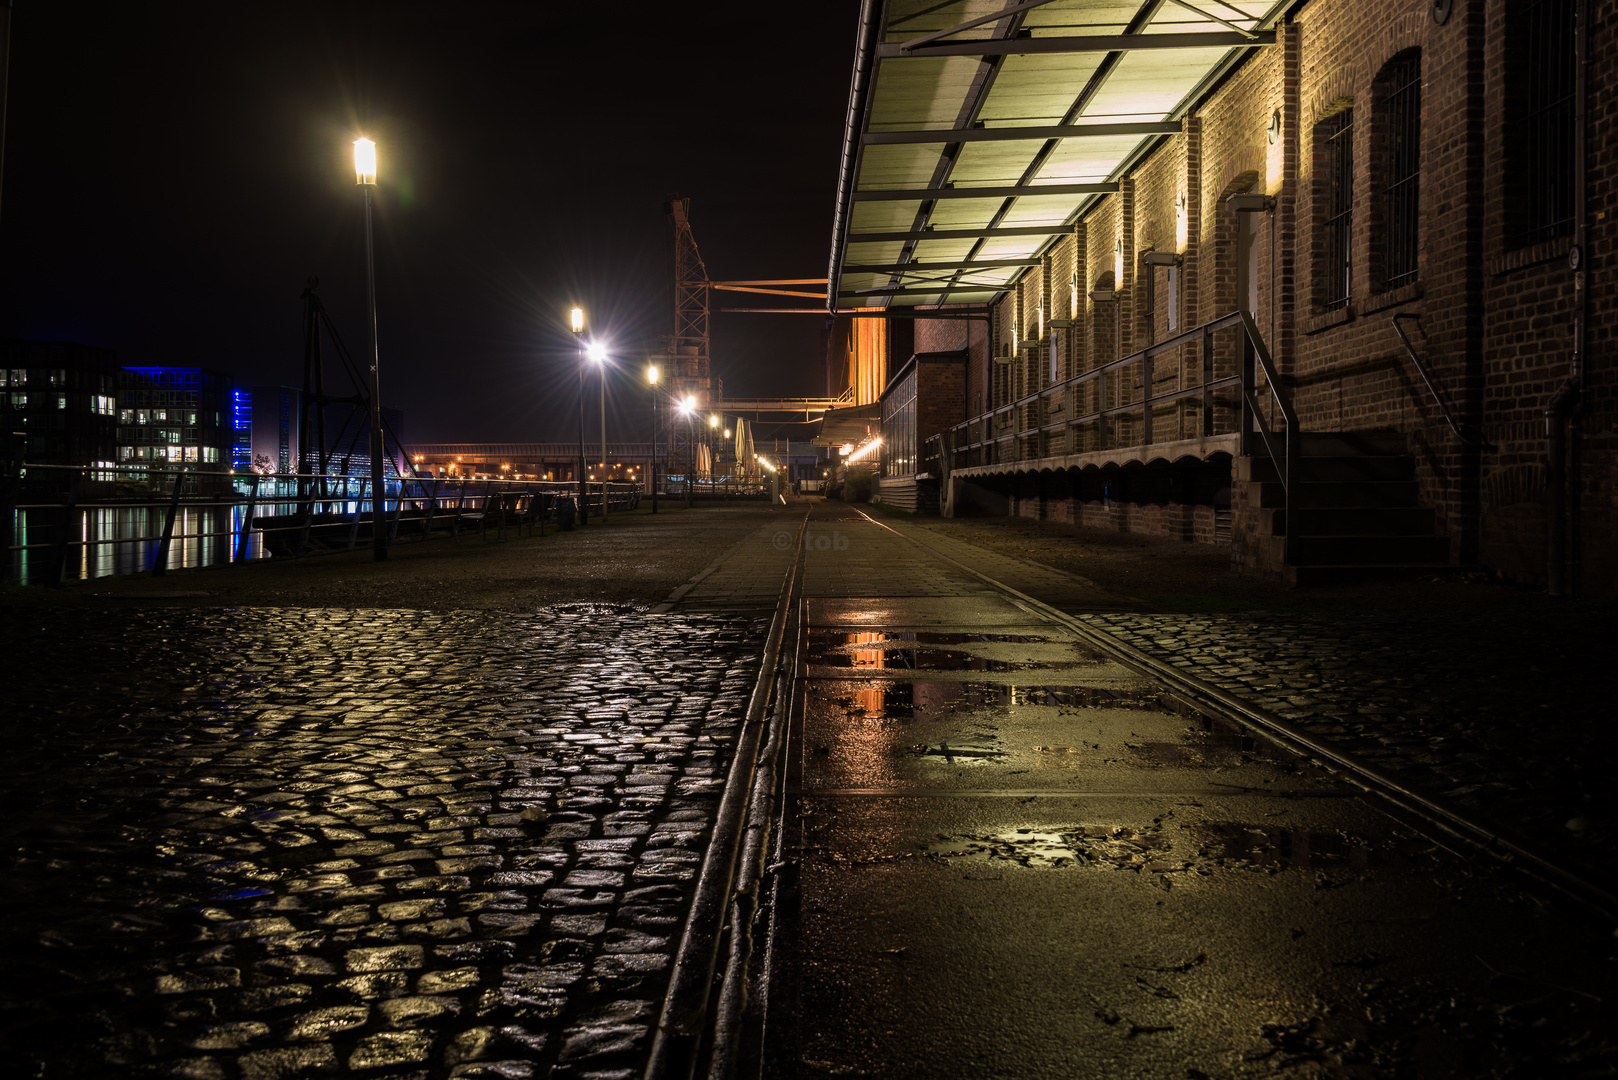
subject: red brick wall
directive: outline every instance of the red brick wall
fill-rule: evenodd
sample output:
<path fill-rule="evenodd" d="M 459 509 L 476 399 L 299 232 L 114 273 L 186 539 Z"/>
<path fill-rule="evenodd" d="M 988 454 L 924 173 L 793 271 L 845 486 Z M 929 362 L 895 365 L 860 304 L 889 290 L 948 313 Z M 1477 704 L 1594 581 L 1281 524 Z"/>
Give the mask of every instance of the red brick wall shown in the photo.
<path fill-rule="evenodd" d="M 1191 111 L 1185 132 L 1165 141 L 1086 214 L 1076 237 L 1059 242 L 1044 266 L 1025 272 L 1020 293 L 1024 337 L 1031 336 L 1035 304 L 1063 305 L 1071 258 L 1082 252 L 1081 290 L 1108 283 L 1119 289 L 1119 309 L 1085 300 L 1067 352 L 1072 372 L 1088 370 L 1144 345 L 1148 319 L 1138 253 L 1148 247 L 1183 252 L 1181 329 L 1218 317 L 1237 306 L 1237 221 L 1224 199 L 1241 190 L 1271 195 L 1276 207 L 1259 218 L 1257 323 L 1277 361 L 1306 431 L 1394 430 L 1404 434 L 1417 461 L 1423 501 L 1436 510 L 1457 562 L 1477 562 L 1529 583 L 1544 580 L 1545 405 L 1573 368 L 1574 275 L 1566 261 L 1569 239 L 1515 248 L 1505 232 L 1516 176 L 1508 148 L 1506 73 L 1513 70 L 1507 0 L 1457 0 L 1445 25 L 1433 22 L 1431 0 L 1308 0 L 1280 28 L 1276 47 L 1258 49 Z M 1591 0 L 1586 241 L 1587 340 L 1581 408 L 1572 431 L 1573 568 L 1578 589 L 1593 595 L 1618 595 L 1618 569 L 1610 539 L 1618 530 L 1618 372 L 1610 358 L 1618 328 L 1618 284 L 1607 253 L 1618 237 L 1618 144 L 1613 127 L 1618 108 L 1618 0 Z M 1417 279 L 1389 290 L 1378 281 L 1379 73 L 1397 53 L 1421 51 L 1422 127 Z M 1316 125 L 1345 106 L 1354 108 L 1352 287 L 1346 311 L 1321 307 L 1322 173 Z M 1394 331 L 1393 315 L 1403 313 L 1415 349 L 1465 419 L 1498 449 L 1479 452 L 1453 434 Z M 1200 379 L 1200 363 L 1186 355 L 1159 359 L 1153 380 L 1159 391 Z M 1170 409 L 1156 415 L 1156 439 L 1195 434 L 1198 418 Z M 1014 365 L 1016 394 L 1041 385 L 1038 370 L 1026 358 Z M 1216 350 L 1216 376 L 1234 373 L 1233 341 Z M 1109 387 L 1109 395 L 1141 393 L 1137 374 Z M 1153 326 L 1160 341 L 1169 331 L 1161 289 Z M 1096 408 L 1093 383 L 1070 407 L 1084 413 Z M 1019 490 L 1018 512 L 1054 504 Z M 1087 504 L 1055 512 L 1083 521 L 1100 513 Z M 1114 243 L 1122 241 L 1124 274 L 1114 282 Z M 1066 449 L 1099 449 L 1092 431 Z M 1186 197 L 1184 242 L 1176 223 L 1177 201 Z M 1279 136 L 1272 145 L 1266 130 L 1279 111 Z M 1000 307 L 1008 326 L 1015 295 Z M 1107 520 L 1129 516 L 1109 507 Z"/>

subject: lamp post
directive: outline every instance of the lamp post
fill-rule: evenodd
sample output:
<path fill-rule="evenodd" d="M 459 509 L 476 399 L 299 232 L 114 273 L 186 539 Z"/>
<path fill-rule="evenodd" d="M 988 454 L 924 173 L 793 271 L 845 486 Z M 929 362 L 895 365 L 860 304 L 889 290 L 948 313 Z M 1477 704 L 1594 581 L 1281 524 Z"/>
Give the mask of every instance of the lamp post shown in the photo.
<path fill-rule="evenodd" d="M 592 342 L 588 348 L 589 357 L 598 365 L 600 392 L 601 454 L 603 501 L 601 516 L 604 522 L 608 515 L 608 481 L 605 403 L 605 368 L 606 352 L 604 347 L 598 343 Z"/>
<path fill-rule="evenodd" d="M 696 399 L 692 396 L 687 396 L 680 405 L 680 411 L 686 417 L 688 424 L 688 457 L 685 480 L 686 503 L 688 508 L 694 504 L 693 486 L 696 454 L 695 432 L 690 429 L 694 426 L 694 417 L 696 406 Z"/>
<path fill-rule="evenodd" d="M 357 185 L 364 191 L 366 267 L 367 277 L 368 309 L 370 398 L 370 442 L 372 497 L 372 524 L 374 561 L 385 561 L 387 557 L 387 540 L 385 526 L 385 477 L 378 360 L 377 321 L 374 276 L 374 255 L 372 217 L 372 192 L 376 182 L 376 147 L 372 140 L 362 137 L 354 142 L 354 157 Z"/>
<path fill-rule="evenodd" d="M 658 479 L 657 456 L 659 433 L 659 397 L 658 384 L 660 373 L 656 364 L 647 366 L 647 379 L 652 388 L 652 397 L 654 429 L 651 458 L 651 511 L 655 514 L 658 510 Z"/>
<path fill-rule="evenodd" d="M 571 328 L 580 349 L 580 361 L 578 367 L 578 443 L 579 447 L 578 460 L 578 478 L 579 525 L 587 525 L 586 496 L 586 480 L 584 442 L 584 404 L 583 400 L 585 344 L 582 336 L 584 331 L 585 321 L 583 309 L 575 307 L 571 311 Z"/>

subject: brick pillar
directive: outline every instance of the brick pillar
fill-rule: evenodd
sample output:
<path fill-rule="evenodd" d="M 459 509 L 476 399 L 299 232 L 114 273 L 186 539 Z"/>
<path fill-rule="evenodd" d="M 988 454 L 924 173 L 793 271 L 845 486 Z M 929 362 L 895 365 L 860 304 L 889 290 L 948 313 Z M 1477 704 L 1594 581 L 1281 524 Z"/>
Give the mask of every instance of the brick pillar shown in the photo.
<path fill-rule="evenodd" d="M 1277 207 L 1277 255 L 1280 262 L 1276 296 L 1272 297 L 1277 319 L 1275 340 L 1269 344 L 1283 377 L 1293 374 L 1295 351 L 1295 326 L 1297 291 L 1297 195 L 1302 133 L 1300 89 L 1301 47 L 1301 26 L 1292 22 L 1284 22 L 1276 29 L 1283 52 L 1282 121 L 1282 175 Z"/>

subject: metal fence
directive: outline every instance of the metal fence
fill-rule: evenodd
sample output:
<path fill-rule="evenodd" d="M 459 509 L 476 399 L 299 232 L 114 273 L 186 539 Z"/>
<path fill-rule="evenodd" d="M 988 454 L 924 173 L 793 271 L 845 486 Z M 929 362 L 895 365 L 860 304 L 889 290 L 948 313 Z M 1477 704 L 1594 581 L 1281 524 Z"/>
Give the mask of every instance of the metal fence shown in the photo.
<path fill-rule="evenodd" d="M 40 584 L 144 572 L 159 576 L 171 570 L 219 565 L 266 557 L 303 557 L 371 544 L 373 492 L 370 478 L 293 474 L 236 474 L 168 466 L 92 467 L 11 463 L 6 475 L 0 517 L 9 529 L 4 575 L 7 583 Z M 381 495 L 389 544 L 476 533 L 482 537 L 541 531 L 556 518 L 560 501 L 578 499 L 578 483 L 484 479 L 388 478 Z M 642 496 L 639 483 L 588 483 L 586 509 L 592 515 L 635 508 Z"/>

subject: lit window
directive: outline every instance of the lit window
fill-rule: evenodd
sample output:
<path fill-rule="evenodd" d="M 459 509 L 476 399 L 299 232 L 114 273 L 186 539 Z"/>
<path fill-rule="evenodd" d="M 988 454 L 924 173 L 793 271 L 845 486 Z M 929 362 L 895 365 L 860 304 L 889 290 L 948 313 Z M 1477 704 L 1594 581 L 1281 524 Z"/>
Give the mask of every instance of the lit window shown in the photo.
<path fill-rule="evenodd" d="M 58 394 L 56 397 L 56 408 L 59 410 L 66 410 L 67 406 L 67 394 Z"/>
<path fill-rule="evenodd" d="M 65 370 L 59 369 L 51 369 L 49 373 L 49 382 L 52 387 L 64 387 L 67 383 L 67 374 Z"/>
<path fill-rule="evenodd" d="M 27 383 L 27 369 L 10 369 L 10 386 L 25 386 Z"/>

